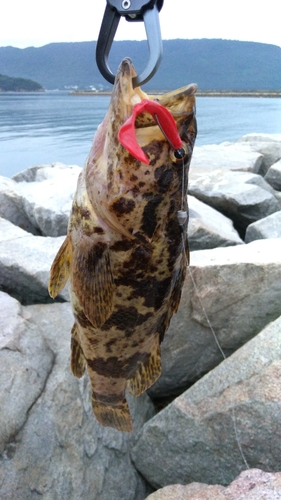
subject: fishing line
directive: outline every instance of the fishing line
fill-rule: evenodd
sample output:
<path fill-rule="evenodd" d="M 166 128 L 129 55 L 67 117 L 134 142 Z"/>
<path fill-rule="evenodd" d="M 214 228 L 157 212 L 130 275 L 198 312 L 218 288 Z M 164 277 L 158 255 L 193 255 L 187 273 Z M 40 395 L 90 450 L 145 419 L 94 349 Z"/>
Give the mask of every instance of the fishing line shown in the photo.
<path fill-rule="evenodd" d="M 221 346 L 217 336 L 212 326 L 210 321 L 206 310 L 200 296 L 199 291 L 190 268 L 185 246 L 184 232 L 182 230 L 182 243 L 184 256 L 189 274 L 195 292 L 209 328 L 210 329 L 216 344 L 224 360 L 227 359 L 225 354 Z M 249 465 L 244 454 L 238 434 L 238 430 L 236 420 L 236 416 L 233 404 L 231 412 L 232 414 L 232 419 L 236 442 L 241 456 L 244 463 L 247 469 L 250 469 Z M 184 192 L 185 178 L 184 159 L 182 162 L 182 189 L 181 210 L 177 212 L 178 221 L 182 229 L 183 229 L 184 220 L 182 223 L 182 213 L 184 213 Z M 185 211 L 186 216 L 185 220 L 187 219 L 187 211 Z"/>

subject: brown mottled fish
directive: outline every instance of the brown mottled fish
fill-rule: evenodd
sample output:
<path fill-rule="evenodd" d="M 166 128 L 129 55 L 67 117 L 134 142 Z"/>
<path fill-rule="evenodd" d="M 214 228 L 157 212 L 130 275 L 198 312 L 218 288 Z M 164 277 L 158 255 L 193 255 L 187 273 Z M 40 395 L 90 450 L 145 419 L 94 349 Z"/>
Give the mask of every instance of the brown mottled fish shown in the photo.
<path fill-rule="evenodd" d="M 186 270 L 186 259 L 188 255 L 187 232 L 187 220 L 181 226 L 178 219 L 178 210 L 188 211 L 186 201 L 188 170 L 196 135 L 195 100 L 196 85 L 190 85 L 159 97 L 157 101 L 172 114 L 184 149 L 184 159 L 177 158 L 163 130 L 152 115 L 145 111 L 136 116 L 134 125 L 137 142 L 149 160 L 149 165 L 137 159 L 122 146 L 118 137 L 119 130 L 132 114 L 134 107 L 149 97 L 139 88 L 133 89 L 132 79 L 136 74 L 130 59 L 124 59 L 118 70 L 107 115 L 98 129 L 86 164 L 79 177 L 68 228 L 68 234 L 52 265 L 49 286 L 50 295 L 54 298 L 66 284 L 69 277 L 72 304 L 75 320 L 71 334 L 71 370 L 76 377 L 82 377 L 87 366 L 92 388 L 92 407 L 97 420 L 103 425 L 130 432 L 133 426 L 125 394 L 126 388 L 137 397 L 156 381 L 161 373 L 160 344 L 173 314 L 177 311 Z"/>

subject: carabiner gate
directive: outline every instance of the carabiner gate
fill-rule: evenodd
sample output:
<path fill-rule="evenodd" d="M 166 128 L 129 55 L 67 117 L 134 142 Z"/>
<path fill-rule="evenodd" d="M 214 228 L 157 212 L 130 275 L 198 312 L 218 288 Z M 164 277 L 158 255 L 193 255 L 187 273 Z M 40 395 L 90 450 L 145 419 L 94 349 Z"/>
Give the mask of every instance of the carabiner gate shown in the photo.
<path fill-rule="evenodd" d="M 100 72 L 107 81 L 114 84 L 115 76 L 111 71 L 108 64 L 108 57 L 121 16 L 124 16 L 129 22 L 140 21 L 144 21 L 149 50 L 149 60 L 147 65 L 141 74 L 133 78 L 133 87 L 137 87 L 149 81 L 156 72 L 160 64 L 163 52 L 159 18 L 159 12 L 163 5 L 163 0 L 107 0 L 107 3 L 99 35 L 96 47 L 96 61 Z"/>

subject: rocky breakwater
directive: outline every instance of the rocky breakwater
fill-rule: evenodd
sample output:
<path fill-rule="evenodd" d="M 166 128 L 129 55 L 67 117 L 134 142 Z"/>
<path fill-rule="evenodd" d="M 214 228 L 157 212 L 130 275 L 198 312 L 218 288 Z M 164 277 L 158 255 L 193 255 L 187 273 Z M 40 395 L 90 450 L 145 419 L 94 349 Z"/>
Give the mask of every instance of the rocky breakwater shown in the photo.
<path fill-rule="evenodd" d="M 172 321 L 162 345 L 163 374 L 157 383 L 141 398 L 129 398 L 135 427 L 132 435 L 122 434 L 113 429 L 100 427 L 91 412 L 89 380 L 85 377 L 78 381 L 69 372 L 70 334 L 73 319 L 67 290 L 63 291 L 55 302 L 50 300 L 47 290 L 49 268 L 66 232 L 68 217 L 80 167 L 58 164 L 37 166 L 20 173 L 12 179 L 0 177 L 0 359 L 0 500 L 28 500 L 145 500 L 183 499 L 196 500 L 281 499 L 281 397 L 280 386 L 281 364 L 281 136 L 250 134 L 236 142 L 195 148 L 189 180 L 189 237 L 191 257 L 179 311 Z"/>

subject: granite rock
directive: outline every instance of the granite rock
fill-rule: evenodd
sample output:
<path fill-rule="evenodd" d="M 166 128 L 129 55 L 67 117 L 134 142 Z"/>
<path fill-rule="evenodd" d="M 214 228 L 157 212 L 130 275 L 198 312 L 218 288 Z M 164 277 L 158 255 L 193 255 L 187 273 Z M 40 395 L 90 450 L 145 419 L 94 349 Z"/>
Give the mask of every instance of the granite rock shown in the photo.
<path fill-rule="evenodd" d="M 276 190 L 281 191 L 281 159 L 278 161 L 270 166 L 265 176 L 265 180 Z"/>
<path fill-rule="evenodd" d="M 209 325 L 211 324 L 227 357 L 252 338 L 270 322 L 281 316 L 281 238 L 272 240 L 258 240 L 244 245 L 191 252 L 190 263 L 183 288 L 181 301 L 178 312 L 173 317 L 161 345 L 162 375 L 148 391 L 153 398 L 163 398 L 181 392 L 222 361 L 222 356 Z"/>
<path fill-rule="evenodd" d="M 57 176 L 58 172 L 67 174 L 70 171 L 78 171 L 76 172 L 82 171 L 80 167 L 76 165 L 67 165 L 59 162 L 55 162 L 51 164 L 43 164 L 34 166 L 15 174 L 12 178 L 15 182 L 19 183 L 24 182 L 40 182 L 49 179 L 51 179 Z"/>
<path fill-rule="evenodd" d="M 52 302 L 48 292 L 48 286 L 50 267 L 57 252 L 64 240 L 64 236 L 55 238 L 39 236 L 35 236 L 23 230 L 6 220 L 0 218 L 0 289 L 8 293 L 19 300 L 23 304 Z M 67 286 L 58 296 L 58 300 L 69 300 L 69 294 Z"/>
<path fill-rule="evenodd" d="M 42 393 L 54 362 L 54 354 L 48 347 L 42 336 L 38 336 L 36 328 L 28 323 L 24 315 L 24 309 L 19 302 L 5 293 L 0 291 L 1 316 L 0 321 L 0 378 L 1 382 L 0 401 L 0 453 L 4 452 L 5 447 L 24 425 L 28 418 L 29 411 Z M 6 451 L 9 455 L 9 447 Z"/>
<path fill-rule="evenodd" d="M 130 458 L 130 449 L 136 441 L 136 436 L 145 421 L 154 415 L 154 409 L 146 393 L 139 398 L 130 397 L 129 403 L 133 417 L 134 432 L 132 434 L 120 433 L 114 429 L 101 427 L 95 419 L 91 407 L 89 378 L 85 376 L 79 381 L 70 372 L 69 366 L 70 346 L 70 332 L 73 322 L 70 303 L 38 305 L 24 307 L 2 293 L 0 299 L 5 312 L 1 319 L 1 327 L 5 326 L 5 342 L 1 354 L 5 363 L 1 362 L 0 385 L 5 388 L 1 403 L 0 500 L 36 500 L 40 497 L 45 500 L 123 500 L 143 500 L 151 489 L 135 469 Z"/>
<path fill-rule="evenodd" d="M 265 239 L 281 238 L 281 211 L 278 211 L 256 222 L 249 225 L 246 230 L 245 238 L 245 242 L 248 243 L 255 240 L 260 239 Z"/>
<path fill-rule="evenodd" d="M 30 168 L 16 175 L 11 179 L 0 177 L 0 216 L 8 220 L 16 225 L 35 235 L 54 236 L 66 235 L 67 231 L 68 221 L 74 194 L 76 189 L 78 176 L 81 171 L 80 167 L 73 165 L 68 166 L 63 164 L 55 163 L 51 165 L 43 165 Z"/>
<path fill-rule="evenodd" d="M 262 164 L 258 173 L 265 175 L 271 165 L 278 161 L 281 157 L 281 134 L 270 134 L 256 133 L 252 133 L 241 137 L 235 144 L 244 144 L 251 148 L 252 151 L 258 153 L 262 154 Z"/>
<path fill-rule="evenodd" d="M 191 170 L 201 169 L 208 170 L 220 169 L 235 170 L 248 172 L 259 173 L 259 171 L 263 161 L 263 156 L 258 152 L 253 151 L 251 147 L 246 143 L 235 143 L 226 142 L 219 144 L 215 144 L 200 146 L 195 146 L 191 162 Z"/>
<path fill-rule="evenodd" d="M 191 171 L 189 183 L 189 193 L 222 213 L 233 221 L 234 226 L 243 238 L 246 229 L 248 225 L 279 210 L 280 206 L 276 198 L 272 189 L 260 175 L 244 172 L 216 170 L 210 172 L 198 169 L 194 172 Z"/>
<path fill-rule="evenodd" d="M 33 234 L 38 234 L 38 233 L 30 221 L 23 208 L 22 200 L 17 183 L 13 180 L 2 176 L 0 176 L 0 217 L 4 218 L 23 229 Z"/>
<path fill-rule="evenodd" d="M 145 500 L 280 500 L 281 496 L 281 472 L 273 473 L 265 472 L 259 469 L 251 469 L 241 473 L 227 488 L 219 485 L 210 485 L 199 483 L 192 483 L 185 486 L 180 484 L 168 486 L 158 490 L 154 493 L 148 496 Z"/>
<path fill-rule="evenodd" d="M 32 182 L 22 182 L 18 183 L 19 189 L 22 199 L 22 206 L 28 218 L 36 231 L 45 236 L 57 236 L 66 235 L 69 217 L 74 195 L 76 189 L 78 176 L 81 170 L 79 167 L 57 168 L 41 169 L 37 171 L 36 181 Z"/>
<path fill-rule="evenodd" d="M 243 240 L 239 236 L 236 230 L 234 229 L 232 221 L 214 209 L 192 196 L 188 196 L 189 215 L 188 234 L 189 247 L 191 251 L 193 250 L 208 249 L 222 246 L 222 247 L 240 244 L 243 244 Z"/>
<path fill-rule="evenodd" d="M 193 482 L 227 485 L 247 466 L 251 468 L 259 468 L 268 472 L 281 471 L 280 441 L 281 437 L 281 344 L 280 340 L 281 324 L 281 316 L 251 340 L 175 400 L 144 425 L 132 453 L 133 459 L 137 468 L 152 485 L 157 488 L 176 483 L 186 484 Z"/>

